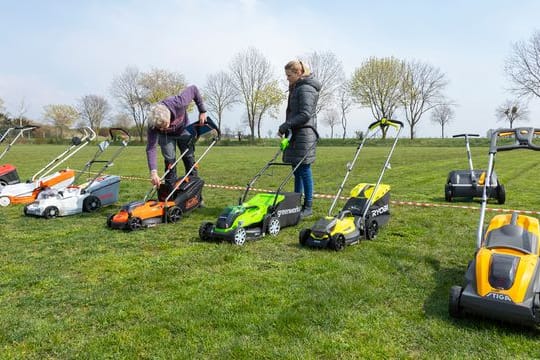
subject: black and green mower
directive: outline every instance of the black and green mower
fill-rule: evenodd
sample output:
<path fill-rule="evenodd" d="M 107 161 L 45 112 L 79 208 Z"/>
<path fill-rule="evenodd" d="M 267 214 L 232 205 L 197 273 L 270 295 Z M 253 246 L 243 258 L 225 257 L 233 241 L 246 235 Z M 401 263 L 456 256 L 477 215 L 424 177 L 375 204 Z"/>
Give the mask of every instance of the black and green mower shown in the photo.
<path fill-rule="evenodd" d="M 348 245 L 357 243 L 363 239 L 374 239 L 377 235 L 380 227 L 384 225 L 389 221 L 390 215 L 389 207 L 390 203 L 390 185 L 380 183 L 386 170 L 389 166 L 391 157 L 404 124 L 399 121 L 384 118 L 369 125 L 366 135 L 358 146 L 352 162 L 347 165 L 347 171 L 335 197 L 326 216 L 320 219 L 310 228 L 302 229 L 299 234 L 300 245 L 304 246 L 322 248 L 330 248 L 337 251 L 342 250 Z M 371 137 L 370 132 L 375 136 L 377 130 L 381 129 L 385 131 L 391 126 L 397 130 L 396 135 L 376 183 L 359 183 L 351 190 L 349 198 L 341 211 L 336 216 L 333 212 L 350 174 L 367 139 Z"/>
<path fill-rule="evenodd" d="M 260 238 L 266 235 L 276 236 L 284 227 L 297 225 L 300 221 L 301 203 L 301 193 L 293 192 L 282 192 L 283 188 L 291 178 L 296 170 L 308 155 L 309 151 L 284 179 L 275 192 L 267 193 L 259 193 L 247 200 L 248 194 L 255 182 L 272 167 L 279 166 L 291 166 L 291 164 L 275 161 L 278 157 L 288 146 L 292 135 L 289 131 L 288 136 L 282 139 L 279 149 L 273 157 L 255 176 L 248 184 L 239 200 L 238 205 L 228 206 L 221 212 L 215 224 L 211 222 L 203 222 L 199 229 L 200 239 L 204 241 L 228 241 L 237 245 L 244 245 L 246 241 Z M 318 135 L 315 129 L 310 127 L 314 132 Z M 316 141 L 312 146 L 316 145 Z"/>

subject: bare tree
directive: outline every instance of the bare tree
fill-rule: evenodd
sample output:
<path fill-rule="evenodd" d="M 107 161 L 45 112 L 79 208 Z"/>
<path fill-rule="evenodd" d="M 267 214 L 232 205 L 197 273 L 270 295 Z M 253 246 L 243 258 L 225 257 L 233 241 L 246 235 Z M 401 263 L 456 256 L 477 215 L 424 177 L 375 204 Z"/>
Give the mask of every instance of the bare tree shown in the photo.
<path fill-rule="evenodd" d="M 496 109 L 496 116 L 499 121 L 508 121 L 510 128 L 512 128 L 515 121 L 524 121 L 528 120 L 528 116 L 529 112 L 527 106 L 519 100 L 507 100 Z"/>
<path fill-rule="evenodd" d="M 153 69 L 147 73 L 141 73 L 140 80 L 140 84 L 143 89 L 143 95 L 149 103 L 154 103 L 162 100 L 170 96 L 177 95 L 186 85 L 185 79 L 182 74 L 160 69 Z"/>
<path fill-rule="evenodd" d="M 342 62 L 338 60 L 334 53 L 328 51 L 319 53 L 315 51 L 306 56 L 306 61 L 310 67 L 314 76 L 321 84 L 321 89 L 319 93 L 319 97 L 316 109 L 316 113 L 319 114 L 322 110 L 327 109 L 333 106 L 336 100 L 338 90 L 345 78 Z"/>
<path fill-rule="evenodd" d="M 340 116 L 339 112 L 335 109 L 328 109 L 324 111 L 323 123 L 329 126 L 331 131 L 331 136 L 330 134 L 331 139 L 333 139 L 334 129 L 335 126 L 339 124 L 340 120 Z"/>
<path fill-rule="evenodd" d="M 63 138 L 63 130 L 67 128 L 73 124 L 78 118 L 79 114 L 76 108 L 70 105 L 58 104 L 53 104 L 44 106 L 44 113 L 43 115 L 45 119 L 50 121 L 60 132 L 60 138 Z"/>
<path fill-rule="evenodd" d="M 265 89 L 271 82 L 275 80 L 271 68 L 270 62 L 262 55 L 260 51 L 253 47 L 249 47 L 247 51 L 237 54 L 233 59 L 230 65 L 231 75 L 234 86 L 238 91 L 246 109 L 247 121 L 251 134 L 251 139 L 254 140 L 256 123 L 263 100 L 262 95 Z"/>
<path fill-rule="evenodd" d="M 445 136 L 444 130 L 446 125 L 448 125 L 453 119 L 455 114 L 453 109 L 447 103 L 442 105 L 438 106 L 433 109 L 431 115 L 431 121 L 441 126 L 441 138 L 444 138 Z"/>
<path fill-rule="evenodd" d="M 535 96 L 540 97 L 540 31 L 536 31 L 527 41 L 520 41 L 513 44 L 512 53 L 505 63 L 505 71 L 513 84 L 512 90 L 519 96 Z"/>
<path fill-rule="evenodd" d="M 438 69 L 428 64 L 416 61 L 412 61 L 405 64 L 404 78 L 401 84 L 401 96 L 400 100 L 405 112 L 406 119 L 410 128 L 410 139 L 414 139 L 416 128 L 420 121 L 424 113 L 439 105 L 444 104 L 444 99 L 442 92 L 448 83 L 443 73 Z"/>
<path fill-rule="evenodd" d="M 356 69 L 352 76 L 351 83 L 351 93 L 355 101 L 365 107 L 369 107 L 375 119 L 380 119 L 385 118 L 392 119 L 394 114 L 401 101 L 401 83 L 404 71 L 404 63 L 394 57 L 380 58 L 372 57 L 364 62 L 360 67 Z M 386 130 L 383 126 L 383 138 L 386 137 Z"/>
<path fill-rule="evenodd" d="M 206 105 L 209 112 L 217 116 L 218 127 L 221 131 L 221 127 L 223 116 L 223 112 L 237 102 L 238 102 L 238 90 L 233 86 L 230 75 L 223 71 L 209 75 L 207 78 L 206 84 L 203 89 L 203 93 Z"/>
<path fill-rule="evenodd" d="M 340 111 L 340 115 L 341 125 L 343 130 L 342 139 L 345 139 L 347 134 L 347 115 L 350 111 L 353 105 L 353 100 L 351 95 L 350 86 L 350 81 L 344 81 L 338 89 L 337 96 L 338 94 L 338 106 Z"/>
<path fill-rule="evenodd" d="M 98 133 L 107 117 L 109 112 L 110 112 L 111 108 L 108 102 L 104 97 L 97 95 L 91 95 L 84 95 L 78 102 L 77 108 L 80 114 L 80 117 L 84 125 L 90 126 L 93 129 Z"/>
<path fill-rule="evenodd" d="M 145 129 L 147 118 L 147 109 L 150 103 L 146 96 L 146 89 L 141 85 L 141 81 L 143 74 L 135 67 L 128 67 L 123 73 L 113 79 L 111 90 L 112 95 L 116 98 L 121 109 L 125 112 L 129 114 L 132 118 L 141 141 L 143 141 L 143 137 L 145 133 Z"/>
<path fill-rule="evenodd" d="M 125 129 L 130 129 L 133 125 L 133 121 L 132 117 L 128 114 L 124 113 L 118 113 L 113 117 L 112 124 L 111 124 L 113 127 L 117 127 Z"/>

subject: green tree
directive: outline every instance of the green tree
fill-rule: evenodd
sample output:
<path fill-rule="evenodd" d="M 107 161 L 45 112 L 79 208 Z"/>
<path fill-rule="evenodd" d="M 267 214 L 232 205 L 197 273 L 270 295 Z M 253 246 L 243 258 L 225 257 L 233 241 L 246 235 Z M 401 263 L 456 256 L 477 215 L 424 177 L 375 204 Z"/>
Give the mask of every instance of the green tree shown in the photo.
<path fill-rule="evenodd" d="M 76 108 L 70 105 L 60 104 L 52 104 L 44 106 L 44 110 L 43 117 L 48 120 L 56 127 L 59 132 L 59 136 L 62 140 L 63 136 L 63 131 L 68 128 L 79 118 L 79 114 Z"/>
<path fill-rule="evenodd" d="M 285 99 L 285 96 L 283 92 L 279 87 L 277 80 L 275 80 L 269 83 L 256 94 L 257 99 L 256 116 L 257 133 L 259 140 L 261 137 L 261 126 L 263 117 L 267 115 L 274 119 L 278 117 L 279 107 Z"/>

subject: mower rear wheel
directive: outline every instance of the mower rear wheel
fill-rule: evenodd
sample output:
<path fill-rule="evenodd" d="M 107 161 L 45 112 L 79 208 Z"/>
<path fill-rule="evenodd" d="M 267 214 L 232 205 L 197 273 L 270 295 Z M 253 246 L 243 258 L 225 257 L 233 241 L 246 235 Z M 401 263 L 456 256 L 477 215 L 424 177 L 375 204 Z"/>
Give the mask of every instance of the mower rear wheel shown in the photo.
<path fill-rule="evenodd" d="M 266 230 L 267 234 L 274 236 L 276 236 L 279 234 L 280 230 L 280 223 L 279 218 L 275 217 L 271 217 L 268 222 L 267 228 Z"/>
<path fill-rule="evenodd" d="M 4 180 L 0 180 L 0 188 L 2 186 L 6 186 L 7 184 L 8 183 Z"/>
<path fill-rule="evenodd" d="M 311 230 L 309 229 L 302 229 L 299 234 L 299 242 L 301 246 L 305 246 L 309 237 L 311 234 Z"/>
<path fill-rule="evenodd" d="M 204 222 L 199 228 L 199 238 L 204 241 L 208 241 L 211 239 L 211 235 L 212 231 L 214 225 L 212 223 L 208 222 Z"/>
<path fill-rule="evenodd" d="M 344 249 L 346 245 L 345 238 L 343 234 L 337 234 L 333 236 L 332 236 L 330 240 L 329 244 L 332 249 L 336 251 L 340 251 Z"/>
<path fill-rule="evenodd" d="M 233 240 L 232 238 L 234 244 L 237 245 L 241 246 L 245 244 L 247 236 L 246 230 L 242 227 L 238 226 L 234 231 L 234 235 Z"/>
<path fill-rule="evenodd" d="M 112 227 L 112 222 L 115 215 L 116 214 L 110 214 L 107 218 L 107 227 L 110 227 L 108 228 Z"/>
<path fill-rule="evenodd" d="M 90 195 L 84 199 L 83 204 L 83 210 L 86 212 L 94 212 L 98 210 L 101 206 L 101 201 L 98 197 L 93 195 Z"/>
<path fill-rule="evenodd" d="M 128 229 L 133 231 L 138 230 L 140 230 L 142 227 L 142 219 L 138 217 L 131 217 L 128 221 Z"/>
<path fill-rule="evenodd" d="M 458 318 L 462 317 L 463 313 L 462 309 L 460 306 L 460 299 L 462 291 L 462 287 L 460 286 L 452 286 L 450 290 L 449 300 L 449 304 L 448 311 L 449 309 L 449 314 L 451 317 Z"/>
<path fill-rule="evenodd" d="M 372 240 L 375 239 L 378 233 L 379 227 L 377 221 L 373 220 L 368 220 L 368 222 L 366 228 L 366 237 L 368 240 Z"/>
<path fill-rule="evenodd" d="M 173 223 L 174 223 L 180 220 L 182 216 L 182 210 L 177 206 L 173 206 L 167 209 L 167 221 Z"/>
<path fill-rule="evenodd" d="M 50 207 L 46 207 L 43 213 L 44 217 L 48 219 L 55 218 L 59 215 L 59 209 L 55 206 L 48 206 Z"/>
<path fill-rule="evenodd" d="M 497 188 L 497 196 L 498 204 L 504 204 L 506 199 L 506 195 L 504 186 L 501 184 L 499 184 Z"/>
<path fill-rule="evenodd" d="M 452 190 L 449 184 L 446 184 L 445 187 L 445 200 L 448 202 L 452 202 L 453 194 Z"/>
<path fill-rule="evenodd" d="M 1 196 L 0 199 L 0 206 L 5 207 L 9 206 L 11 202 L 10 198 L 7 196 Z"/>

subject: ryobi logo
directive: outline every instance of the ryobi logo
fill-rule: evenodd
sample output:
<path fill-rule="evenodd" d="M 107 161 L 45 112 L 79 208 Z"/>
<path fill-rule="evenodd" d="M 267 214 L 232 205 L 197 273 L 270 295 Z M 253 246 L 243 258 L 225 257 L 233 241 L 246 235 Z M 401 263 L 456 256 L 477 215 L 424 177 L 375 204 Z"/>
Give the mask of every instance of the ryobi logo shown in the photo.
<path fill-rule="evenodd" d="M 495 293 L 491 292 L 486 295 L 486 298 L 489 298 L 500 301 L 513 303 L 512 299 L 507 295 L 503 294 Z"/>
<path fill-rule="evenodd" d="M 300 207 L 294 207 L 296 208 L 284 209 L 280 210 L 277 212 L 277 216 L 280 217 L 283 215 L 288 215 L 298 213 L 302 210 L 301 209 Z"/>
<path fill-rule="evenodd" d="M 374 217 L 382 214 L 388 211 L 389 207 L 388 204 L 385 205 L 379 208 L 372 211 L 371 212 L 371 217 Z"/>

